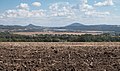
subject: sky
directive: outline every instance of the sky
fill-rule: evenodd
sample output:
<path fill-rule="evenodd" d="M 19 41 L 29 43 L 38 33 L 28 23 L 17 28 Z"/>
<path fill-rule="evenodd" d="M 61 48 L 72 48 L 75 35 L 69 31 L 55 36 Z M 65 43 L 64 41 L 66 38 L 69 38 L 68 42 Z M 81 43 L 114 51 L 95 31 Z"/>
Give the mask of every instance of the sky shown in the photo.
<path fill-rule="evenodd" d="M 120 5 L 120 0 L 0 0 L 0 25 L 25 25 L 32 24 L 42 26 L 53 26 L 51 27 L 60 26 L 64 26 L 73 23 L 79 23 L 89 25 L 97 25 L 101 24 L 116 25 L 120 25 Z"/>

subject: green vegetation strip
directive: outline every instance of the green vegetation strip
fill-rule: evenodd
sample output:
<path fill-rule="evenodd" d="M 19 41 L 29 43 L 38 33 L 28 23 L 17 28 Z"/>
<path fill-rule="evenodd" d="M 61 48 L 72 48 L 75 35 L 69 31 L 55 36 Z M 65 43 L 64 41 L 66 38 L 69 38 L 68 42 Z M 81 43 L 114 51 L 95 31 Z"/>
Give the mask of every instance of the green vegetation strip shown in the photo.
<path fill-rule="evenodd" d="M 105 34 L 95 35 L 88 34 L 80 35 L 76 35 L 62 34 L 64 35 L 54 34 L 55 35 L 51 34 L 42 34 L 38 35 L 40 34 L 32 35 L 24 35 L 12 34 L 8 32 L 4 32 L 0 33 L 0 42 L 120 42 L 120 38 L 119 35 L 114 35 L 114 36 L 109 34 Z"/>

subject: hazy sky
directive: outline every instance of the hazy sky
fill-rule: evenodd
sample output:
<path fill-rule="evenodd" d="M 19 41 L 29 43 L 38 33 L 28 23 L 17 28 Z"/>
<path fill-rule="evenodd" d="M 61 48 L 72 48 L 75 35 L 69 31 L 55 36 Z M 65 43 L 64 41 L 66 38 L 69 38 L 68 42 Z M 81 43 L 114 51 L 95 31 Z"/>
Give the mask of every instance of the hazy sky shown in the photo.
<path fill-rule="evenodd" d="M 0 0 L 0 24 L 5 25 L 23 25 L 32 24 L 46 26 L 62 26 L 73 23 L 74 22 L 78 22 L 84 24 L 114 24 L 120 25 L 120 0 Z"/>

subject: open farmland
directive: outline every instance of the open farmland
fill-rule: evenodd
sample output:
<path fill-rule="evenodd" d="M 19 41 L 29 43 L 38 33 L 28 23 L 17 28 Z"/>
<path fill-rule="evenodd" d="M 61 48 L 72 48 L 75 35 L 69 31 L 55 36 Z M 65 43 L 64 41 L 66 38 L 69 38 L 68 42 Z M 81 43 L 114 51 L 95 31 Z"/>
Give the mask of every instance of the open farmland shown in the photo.
<path fill-rule="evenodd" d="M 26 35 L 32 35 L 39 34 L 37 35 L 41 34 L 46 35 L 44 34 L 49 34 L 56 35 L 54 34 L 61 35 L 65 35 L 63 34 L 72 35 L 79 35 L 90 34 L 95 35 L 102 34 L 102 32 L 96 31 L 90 31 L 92 32 L 89 31 L 87 32 L 14 32 L 13 34 Z"/>
<path fill-rule="evenodd" d="M 80 42 L 75 43 L 65 42 L 44 42 L 1 42 L 0 45 L 0 71 L 120 71 L 120 42 L 84 42 L 86 43 Z"/>

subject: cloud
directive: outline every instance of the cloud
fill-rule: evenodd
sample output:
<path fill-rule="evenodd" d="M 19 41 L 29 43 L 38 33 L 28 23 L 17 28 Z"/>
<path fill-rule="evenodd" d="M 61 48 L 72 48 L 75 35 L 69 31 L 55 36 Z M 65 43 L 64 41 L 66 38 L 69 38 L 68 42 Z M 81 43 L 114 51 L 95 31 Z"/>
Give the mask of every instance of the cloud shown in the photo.
<path fill-rule="evenodd" d="M 38 7 L 42 6 L 41 5 L 41 3 L 39 2 L 33 2 L 32 5 Z"/>
<path fill-rule="evenodd" d="M 48 8 L 45 9 L 47 10 L 41 9 L 32 10 L 29 5 L 25 3 L 20 3 L 22 4 L 18 5 L 16 9 L 7 10 L 3 13 L 0 16 L 0 20 L 4 22 L 6 21 L 8 23 L 14 23 L 14 24 L 18 22 L 21 23 L 37 23 L 39 24 L 40 22 L 48 24 L 46 23 L 60 23 L 62 24 L 63 22 L 66 23 L 74 21 L 86 22 L 89 23 L 89 21 L 93 22 L 93 21 L 97 22 L 99 21 L 100 23 L 99 19 L 106 20 L 103 18 L 110 17 L 108 16 L 112 14 L 110 12 L 106 10 L 106 11 L 101 10 L 98 8 L 101 8 L 102 4 L 100 7 L 95 7 L 98 6 L 94 4 L 90 4 L 89 5 L 88 0 L 83 0 L 79 3 L 75 4 L 71 4 L 68 2 L 59 2 L 51 4 L 50 4 Z M 113 5 L 111 1 L 113 1 L 107 0 L 105 1 L 106 5 Z M 31 4 L 36 7 L 40 7 L 41 6 L 41 2 L 40 5 L 34 2 L 34 3 Z M 103 3 L 102 1 L 101 3 Z M 97 5 L 97 2 L 96 3 Z M 105 4 L 104 5 L 105 7 Z M 99 20 L 96 20 L 97 19 Z"/>
<path fill-rule="evenodd" d="M 94 10 L 95 11 L 89 11 L 85 12 L 85 15 L 92 17 L 104 17 L 110 15 L 110 12 L 98 12 Z"/>
<path fill-rule="evenodd" d="M 3 13 L 1 17 L 6 18 L 21 18 L 34 17 L 43 17 L 47 14 L 45 14 L 45 10 L 31 10 L 33 11 L 25 10 L 18 9 L 16 10 L 7 10 L 4 14 Z"/>
<path fill-rule="evenodd" d="M 89 5 L 87 0 L 83 0 L 82 3 L 81 7 L 81 11 L 84 11 L 82 12 L 93 10 L 95 8 L 91 5 Z"/>
<path fill-rule="evenodd" d="M 50 16 L 57 16 L 70 17 L 72 16 L 72 18 L 74 14 L 75 14 L 71 6 L 68 2 L 63 2 L 65 3 L 55 3 L 50 6 L 49 7 L 50 12 Z"/>
<path fill-rule="evenodd" d="M 109 6 L 114 5 L 114 4 L 112 0 L 106 0 L 103 2 L 99 2 L 93 5 L 96 6 Z"/>
<path fill-rule="evenodd" d="M 4 18 L 2 17 L 4 16 L 0 15 L 0 19 Z"/>
<path fill-rule="evenodd" d="M 107 12 L 105 12 L 97 11 L 96 7 L 93 5 L 94 6 L 90 5 L 89 5 L 87 0 L 83 0 L 81 6 L 80 10 L 85 14 L 82 16 L 91 17 L 104 17 L 110 15 L 110 12 L 105 11 Z"/>
<path fill-rule="evenodd" d="M 28 5 L 29 4 L 21 3 L 21 4 L 17 6 L 17 9 L 9 10 L 6 11 L 2 14 L 1 19 L 2 17 L 7 18 L 20 18 L 35 17 L 62 17 L 71 18 L 75 17 L 75 13 L 73 7 L 72 9 L 72 5 L 71 5 L 67 2 L 63 2 L 59 3 L 55 3 L 49 6 L 49 10 L 42 10 L 44 9 L 36 10 L 28 10 L 30 9 Z"/>
<path fill-rule="evenodd" d="M 21 3 L 21 4 L 17 6 L 16 5 L 17 9 L 10 10 L 6 10 L 5 12 L 0 15 L 0 18 L 21 18 L 34 17 L 41 17 L 46 16 L 46 12 L 45 14 L 46 10 L 41 9 L 35 10 L 28 10 L 30 9 L 29 5 L 25 3 Z M 35 6 L 39 6 L 42 5 L 38 2 L 34 2 L 33 5 Z"/>
<path fill-rule="evenodd" d="M 30 12 L 32 15 L 32 17 L 45 17 L 46 15 L 46 10 L 39 9 L 41 10 L 33 10 Z"/>
<path fill-rule="evenodd" d="M 19 9 L 25 10 L 29 10 L 29 8 L 28 4 L 24 3 L 22 3 L 16 7 Z"/>
<path fill-rule="evenodd" d="M 60 17 L 73 18 L 85 16 L 90 16 L 95 17 L 93 16 L 98 17 L 96 16 L 101 17 L 102 17 L 110 15 L 110 12 L 103 12 L 97 11 L 96 7 L 94 5 L 90 5 L 88 4 L 88 0 L 82 0 L 81 3 L 82 4 L 73 5 L 68 3 L 70 2 L 62 2 L 54 3 L 49 6 L 49 9 L 45 10 L 42 9 L 38 10 L 30 10 L 30 9 L 29 5 L 25 3 L 22 3 L 16 7 L 18 8 L 14 10 L 8 10 L 1 16 L 0 17 L 1 18 L 8 17 L 6 18 L 15 17 L 13 18 L 18 17 L 16 18 L 20 17 L 24 17 L 22 18 L 27 17 L 44 17 L 42 16 L 46 17 L 44 16 L 49 17 Z M 37 7 L 41 6 L 41 3 L 39 2 L 33 2 L 32 4 L 33 6 L 37 6 Z M 106 3 L 111 3 L 111 0 L 105 0 L 108 2 Z"/>
<path fill-rule="evenodd" d="M 85 11 L 92 10 L 95 8 L 93 6 L 86 4 L 88 3 L 83 3 L 81 7 L 81 11 Z"/>

